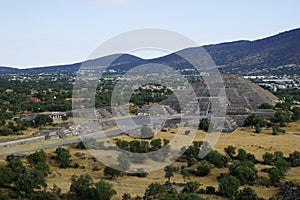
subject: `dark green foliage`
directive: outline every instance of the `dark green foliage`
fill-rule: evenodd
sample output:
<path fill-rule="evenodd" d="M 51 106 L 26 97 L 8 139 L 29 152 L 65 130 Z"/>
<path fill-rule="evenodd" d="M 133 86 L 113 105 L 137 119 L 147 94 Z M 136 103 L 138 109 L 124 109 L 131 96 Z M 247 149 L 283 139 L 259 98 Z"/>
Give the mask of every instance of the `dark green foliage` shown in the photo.
<path fill-rule="evenodd" d="M 0 200 L 10 200 L 10 197 L 8 195 L 3 193 L 1 189 L 0 190 Z"/>
<path fill-rule="evenodd" d="M 153 183 L 149 185 L 146 190 L 144 195 L 144 199 L 147 200 L 154 199 L 158 199 L 158 197 L 162 195 L 165 191 L 165 186 L 158 183 Z"/>
<path fill-rule="evenodd" d="M 280 189 L 280 191 L 273 197 L 269 199 L 271 200 L 298 200 L 300 195 L 300 186 L 295 185 L 293 182 L 286 182 Z"/>
<path fill-rule="evenodd" d="M 284 171 L 274 167 L 275 168 L 270 169 L 269 171 L 270 183 L 275 186 L 278 186 L 280 183 L 280 181 L 283 177 L 284 179 L 285 173 Z"/>
<path fill-rule="evenodd" d="M 240 186 L 240 180 L 235 177 L 230 175 L 228 176 L 224 176 L 224 177 L 220 179 L 219 184 L 219 193 L 224 196 L 227 197 L 233 197 L 237 192 Z"/>
<path fill-rule="evenodd" d="M 253 189 L 252 189 L 248 187 L 244 188 L 243 189 L 238 191 L 236 195 L 235 195 L 233 199 L 236 200 L 259 200 L 259 198 Z"/>
<path fill-rule="evenodd" d="M 233 158 L 236 152 L 235 153 L 236 148 L 231 145 L 227 146 L 229 147 L 224 148 L 225 153 L 231 158 Z"/>
<path fill-rule="evenodd" d="M 260 133 L 262 129 L 261 128 L 260 124 L 256 124 L 255 127 L 255 133 Z"/>
<path fill-rule="evenodd" d="M 16 181 L 15 184 L 16 191 L 19 196 L 24 197 L 29 197 L 33 194 L 35 189 L 39 189 L 44 188 L 47 186 L 44 176 L 43 172 L 39 171 L 40 170 L 32 169 L 34 170 L 30 170 L 20 175 Z"/>
<path fill-rule="evenodd" d="M 238 156 L 237 154 L 236 159 L 243 162 L 247 162 L 249 161 L 255 163 L 256 161 L 256 159 L 254 155 L 250 153 L 248 153 L 243 149 L 238 149 Z"/>
<path fill-rule="evenodd" d="M 162 148 L 162 144 L 161 139 L 155 139 L 150 142 L 152 148 L 151 149 L 152 151 L 156 151 Z"/>
<path fill-rule="evenodd" d="M 212 125 L 209 119 L 205 118 L 200 121 L 198 129 L 201 130 L 202 130 L 206 132 L 208 132 L 210 127 L 212 127 Z"/>
<path fill-rule="evenodd" d="M 291 118 L 293 121 L 296 121 L 300 119 L 300 108 L 298 107 L 293 107 L 291 111 L 293 112 L 293 114 Z"/>
<path fill-rule="evenodd" d="M 211 168 L 209 164 L 210 163 L 204 162 L 202 162 L 197 168 L 196 172 L 195 170 L 195 175 L 198 176 L 206 176 L 211 172 Z"/>
<path fill-rule="evenodd" d="M 238 165 L 234 167 L 232 167 L 230 168 L 231 174 L 240 180 L 241 184 L 248 184 L 252 183 L 256 180 L 258 176 L 257 174 L 257 170 L 254 168 L 249 166 L 243 165 Z"/>
<path fill-rule="evenodd" d="M 169 179 L 167 180 L 170 181 L 170 178 L 174 176 L 174 174 L 173 173 L 178 171 L 179 170 L 178 167 L 177 167 L 171 165 L 167 166 L 164 168 L 165 174 L 165 178 Z"/>
<path fill-rule="evenodd" d="M 296 167 L 300 166 L 300 152 L 296 151 L 290 154 L 289 155 L 288 159 L 287 160 L 291 163 L 291 167 Z"/>
<path fill-rule="evenodd" d="M 262 103 L 259 107 L 259 109 L 273 109 L 273 106 L 271 104 L 267 103 Z"/>
<path fill-rule="evenodd" d="M 7 162 L 7 167 L 8 167 L 14 172 L 16 177 L 17 177 L 21 174 L 25 172 L 25 168 L 21 160 L 13 155 L 9 155 L 11 156 L 7 156 L 6 160 Z"/>
<path fill-rule="evenodd" d="M 111 187 L 113 186 L 109 184 L 102 180 L 96 183 L 93 183 L 92 179 L 89 175 L 85 174 L 78 177 L 74 175 L 72 176 L 71 181 L 69 199 L 75 200 L 80 199 L 99 200 L 99 199 L 104 200 L 110 200 L 116 193 L 116 191 Z"/>
<path fill-rule="evenodd" d="M 205 193 L 208 194 L 215 194 L 216 192 L 216 191 L 215 187 L 211 186 L 207 186 L 205 190 Z"/>
<path fill-rule="evenodd" d="M 267 152 L 263 154 L 263 160 L 265 165 L 272 165 L 274 160 L 274 157 L 272 153 Z"/>
<path fill-rule="evenodd" d="M 58 161 L 60 169 L 61 168 L 67 168 L 69 167 L 71 163 L 71 159 L 69 158 L 71 158 L 70 151 L 64 148 L 60 147 L 58 147 L 55 152 L 57 154 L 56 159 Z"/>
<path fill-rule="evenodd" d="M 43 172 L 44 176 L 46 176 L 50 173 L 50 169 L 47 163 L 46 162 L 46 155 L 44 151 L 42 150 L 41 150 L 27 156 L 27 160 L 30 165 L 34 168 L 38 170 Z"/>
<path fill-rule="evenodd" d="M 47 115 L 37 115 L 35 119 L 34 120 L 35 126 L 37 127 L 46 126 L 47 124 L 51 124 L 53 123 L 53 119 Z"/>
<path fill-rule="evenodd" d="M 15 174 L 12 170 L 11 168 L 7 167 L 0 166 L 0 187 L 5 187 L 11 184 L 15 178 Z"/>
<path fill-rule="evenodd" d="M 104 169 L 104 175 L 107 176 L 108 176 L 112 179 L 118 176 L 121 176 L 122 174 L 122 172 L 118 170 L 111 167 L 106 166 Z"/>
<path fill-rule="evenodd" d="M 128 193 L 124 193 L 122 196 L 122 200 L 131 200 L 131 195 Z"/>
<path fill-rule="evenodd" d="M 210 152 L 209 152 L 207 156 L 205 158 L 207 161 L 213 164 L 217 167 L 219 168 L 223 167 L 227 165 L 227 161 L 228 161 L 226 156 L 221 155 L 218 151 L 214 150 Z"/>
<path fill-rule="evenodd" d="M 68 120 L 68 116 L 64 115 L 63 114 L 61 118 L 63 122 L 64 121 L 67 121 Z"/>
<path fill-rule="evenodd" d="M 200 186 L 200 183 L 196 182 L 187 182 L 183 188 L 182 193 L 196 193 Z"/>
<path fill-rule="evenodd" d="M 286 125 L 286 123 L 290 122 L 290 114 L 287 112 L 282 111 L 278 110 L 280 111 L 276 111 L 274 115 L 275 116 L 271 118 L 271 122 L 274 123 L 279 123 L 281 127 L 287 126 Z"/>
<path fill-rule="evenodd" d="M 244 123 L 244 127 L 253 126 L 257 125 L 257 123 L 260 127 L 264 127 L 266 124 L 266 123 L 265 119 L 261 116 L 253 114 L 249 115 L 245 120 Z"/>

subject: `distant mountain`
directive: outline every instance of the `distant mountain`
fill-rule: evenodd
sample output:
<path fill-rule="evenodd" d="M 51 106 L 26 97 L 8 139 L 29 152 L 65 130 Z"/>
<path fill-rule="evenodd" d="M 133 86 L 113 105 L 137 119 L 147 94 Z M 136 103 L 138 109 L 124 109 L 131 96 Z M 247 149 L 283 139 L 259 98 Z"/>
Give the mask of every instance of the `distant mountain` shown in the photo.
<path fill-rule="evenodd" d="M 238 73 L 242 74 L 251 71 L 261 71 L 262 69 L 275 68 L 279 66 L 292 65 L 300 65 L 300 29 L 296 29 L 282 33 L 263 39 L 252 41 L 238 41 L 204 46 L 185 49 L 180 51 L 179 54 L 189 55 L 191 59 L 193 54 L 196 55 L 203 47 L 214 61 L 216 65 L 220 66 L 222 72 Z M 153 62 L 162 63 L 178 68 L 185 68 L 190 67 L 190 64 L 174 53 L 163 57 L 149 60 Z"/>
<path fill-rule="evenodd" d="M 281 33 L 277 35 L 254 41 L 238 41 L 184 49 L 178 52 L 189 55 L 189 58 L 196 59 L 197 52 L 204 48 L 214 61 L 220 68 L 221 72 L 228 73 L 248 74 L 271 73 L 282 72 L 299 73 L 300 69 L 296 68 L 291 70 L 290 66 L 300 66 L 300 28 Z M 109 67 L 114 70 L 118 73 L 122 73 L 138 65 L 148 63 L 159 63 L 174 67 L 177 69 L 182 69 L 192 67 L 190 63 L 183 59 L 175 53 L 163 57 L 147 60 L 142 59 L 128 54 L 119 54 L 108 56 L 85 62 L 85 64 L 89 63 L 93 65 L 105 65 L 112 56 L 118 57 Z M 81 67 L 82 62 L 73 64 L 25 69 L 20 70 L 13 68 L 0 67 L 0 74 L 9 73 L 74 73 Z M 277 69 L 281 67 L 288 66 L 289 68 Z"/>

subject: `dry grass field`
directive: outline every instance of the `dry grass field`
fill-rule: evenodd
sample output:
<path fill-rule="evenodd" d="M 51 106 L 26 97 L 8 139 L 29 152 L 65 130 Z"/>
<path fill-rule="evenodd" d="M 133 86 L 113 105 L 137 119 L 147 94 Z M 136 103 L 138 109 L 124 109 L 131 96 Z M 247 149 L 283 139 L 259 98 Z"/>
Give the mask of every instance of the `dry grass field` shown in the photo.
<path fill-rule="evenodd" d="M 154 182 L 163 183 L 167 180 L 164 177 L 164 170 L 162 169 L 152 172 L 145 178 L 140 178 L 132 176 L 127 176 L 119 177 L 113 180 L 107 179 L 103 174 L 104 165 L 97 161 L 93 161 L 92 156 L 89 151 L 72 148 L 68 147 L 72 155 L 72 165 L 76 162 L 82 167 L 76 168 L 60 169 L 51 157 L 54 154 L 55 148 L 47 149 L 46 150 L 51 166 L 52 173 L 47 177 L 48 187 L 50 189 L 54 183 L 62 188 L 62 192 L 68 192 L 70 185 L 70 179 L 73 174 L 78 175 L 87 173 L 91 175 L 95 181 L 103 179 L 112 184 L 117 193 L 113 198 L 114 200 L 121 199 L 122 194 L 126 192 L 134 196 L 138 195 L 142 197 L 148 185 Z M 282 151 L 286 157 L 295 150 L 300 151 L 300 136 L 294 135 L 294 133 L 300 133 L 300 126 L 299 122 L 289 124 L 285 129 L 287 134 L 280 134 L 275 136 L 271 134 L 272 130 L 270 129 L 265 129 L 259 134 L 255 134 L 253 129 L 245 128 L 239 128 L 230 134 L 224 133 L 221 134 L 214 148 L 215 149 L 224 154 L 223 149 L 229 145 L 232 145 L 238 148 L 242 148 L 255 155 L 258 160 L 262 160 L 262 155 L 266 152 Z M 191 177 L 186 180 L 197 181 L 201 183 L 201 188 L 211 185 L 217 188 L 218 184 L 216 177 L 221 173 L 225 173 L 228 169 L 223 169 L 213 168 L 210 174 L 205 177 Z M 278 189 L 274 187 L 262 187 L 254 186 L 253 188 L 261 198 L 267 199 L 276 193 Z M 300 184 L 300 167 L 296 168 L 293 168 L 288 171 L 287 175 L 283 181 L 290 180 Z M 170 132 L 176 132 L 176 130 L 169 130 L 166 132 L 157 132 L 155 137 L 160 138 L 166 138 L 171 140 L 177 135 Z M 171 182 L 184 182 L 184 180 L 178 171 L 171 179 Z M 194 140 L 203 140 L 205 133 L 199 130 Z M 207 197 L 210 199 L 224 199 L 217 196 L 211 196 L 202 195 L 203 197 Z M 124 140 L 129 140 L 133 138 L 123 135 L 117 138 Z M 179 167 L 185 163 L 175 162 L 172 164 Z M 268 177 L 266 173 L 259 172 L 260 176 Z M 257 169 L 261 170 L 264 166 L 257 164 Z M 0 161 L 0 166 L 5 163 L 2 158 Z M 83 156 L 79 157 L 74 154 L 82 153 Z M 114 137 L 110 139 L 113 141 Z"/>

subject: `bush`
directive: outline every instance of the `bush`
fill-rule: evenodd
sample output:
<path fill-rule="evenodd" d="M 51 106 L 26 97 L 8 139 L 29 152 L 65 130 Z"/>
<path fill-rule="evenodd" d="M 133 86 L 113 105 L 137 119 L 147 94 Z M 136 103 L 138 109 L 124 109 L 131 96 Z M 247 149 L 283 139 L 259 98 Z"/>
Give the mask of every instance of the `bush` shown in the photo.
<path fill-rule="evenodd" d="M 220 180 L 219 185 L 219 193 L 224 196 L 227 197 L 233 197 L 237 192 L 240 186 L 240 181 L 236 177 L 229 175 L 230 176 L 225 176 Z"/>
<path fill-rule="evenodd" d="M 195 170 L 195 175 L 203 177 L 203 176 L 207 176 L 211 171 L 211 167 L 210 166 L 207 162 L 204 162 L 202 163 L 198 166 L 196 172 Z"/>
<path fill-rule="evenodd" d="M 264 127 L 266 124 L 266 120 L 261 116 L 253 114 L 250 115 L 245 119 L 244 123 L 244 127 L 259 125 L 260 127 Z"/>
<path fill-rule="evenodd" d="M 206 194 L 215 194 L 216 192 L 215 188 L 212 186 L 207 186 L 206 189 Z"/>
<path fill-rule="evenodd" d="M 259 107 L 259 109 L 273 109 L 273 106 L 271 104 L 267 103 L 262 103 Z"/>

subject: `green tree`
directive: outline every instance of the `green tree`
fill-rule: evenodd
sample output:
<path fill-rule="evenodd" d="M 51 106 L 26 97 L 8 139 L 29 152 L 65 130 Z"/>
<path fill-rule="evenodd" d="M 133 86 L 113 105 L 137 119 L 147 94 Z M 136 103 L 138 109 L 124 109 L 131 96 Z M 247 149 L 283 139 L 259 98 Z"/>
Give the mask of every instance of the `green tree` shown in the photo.
<path fill-rule="evenodd" d="M 108 166 L 107 165 L 104 169 L 104 175 L 106 176 L 110 176 L 111 179 L 115 178 L 115 177 L 123 175 L 122 174 L 122 172 L 118 170 Z"/>
<path fill-rule="evenodd" d="M 164 169 L 165 173 L 165 178 L 169 179 L 167 180 L 170 181 L 170 178 L 174 176 L 174 174 L 173 173 L 179 170 L 178 167 L 177 167 L 170 165 L 168 167 L 167 165 Z"/>
<path fill-rule="evenodd" d="M 240 180 L 235 177 L 230 175 L 222 178 L 219 183 L 219 190 L 220 194 L 221 194 L 226 197 L 233 197 L 237 192 L 240 186 Z"/>
<path fill-rule="evenodd" d="M 208 132 L 210 127 L 212 127 L 212 124 L 209 119 L 205 118 L 204 119 L 200 119 L 202 120 L 200 121 L 198 129 L 201 130 L 206 131 L 204 132 Z"/>
<path fill-rule="evenodd" d="M 233 158 L 236 152 L 235 153 L 236 148 L 234 146 L 230 145 L 228 147 L 224 148 L 225 153 L 231 158 Z"/>
<path fill-rule="evenodd" d="M 22 197 L 28 197 L 30 198 L 34 192 L 35 189 L 39 189 L 44 188 L 47 186 L 46 181 L 42 172 L 38 170 L 34 169 L 24 173 L 19 176 L 15 183 L 16 192 Z"/>
<path fill-rule="evenodd" d="M 233 199 L 236 200 L 259 200 L 259 198 L 253 189 L 252 189 L 248 187 L 245 187 L 247 188 L 243 188 L 242 190 L 239 190 Z"/>
<path fill-rule="evenodd" d="M 204 162 L 202 162 L 197 168 L 197 169 L 195 173 L 195 175 L 200 176 L 206 176 L 211 172 L 211 168 L 209 164 L 210 163 Z"/>
<path fill-rule="evenodd" d="M 288 112 L 284 112 L 279 110 L 280 111 L 276 111 L 274 115 L 275 116 L 270 119 L 271 121 L 271 122 L 275 123 L 279 123 L 281 127 L 287 126 L 286 125 L 286 123 L 290 122 L 290 116 Z"/>
<path fill-rule="evenodd" d="M 261 116 L 253 114 L 249 115 L 245 120 L 244 123 L 244 127 L 250 126 L 254 126 L 258 124 L 259 124 L 260 127 L 264 127 L 266 124 L 266 123 L 265 119 Z"/>
<path fill-rule="evenodd" d="M 196 182 L 187 182 L 183 188 L 182 192 L 185 193 L 196 193 L 200 186 L 200 183 Z"/>
<path fill-rule="evenodd" d="M 273 109 L 273 106 L 271 104 L 264 102 L 266 103 L 262 103 L 259 107 L 259 109 Z"/>
<path fill-rule="evenodd" d="M 55 152 L 57 154 L 56 159 L 58 161 L 60 169 L 61 168 L 65 168 L 69 167 L 71 163 L 71 159 L 69 158 L 71 158 L 70 151 L 67 149 L 60 147 L 58 147 Z"/>
<path fill-rule="evenodd" d="M 47 115 L 37 115 L 34 120 L 36 128 L 37 127 L 46 126 L 47 124 L 51 124 L 53 123 L 53 119 Z"/>
<path fill-rule="evenodd" d="M 5 187 L 11 184 L 13 181 L 15 177 L 15 175 L 13 171 L 8 167 L 0 166 L 0 187 Z"/>

